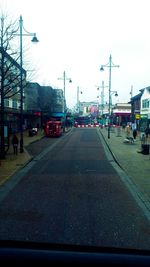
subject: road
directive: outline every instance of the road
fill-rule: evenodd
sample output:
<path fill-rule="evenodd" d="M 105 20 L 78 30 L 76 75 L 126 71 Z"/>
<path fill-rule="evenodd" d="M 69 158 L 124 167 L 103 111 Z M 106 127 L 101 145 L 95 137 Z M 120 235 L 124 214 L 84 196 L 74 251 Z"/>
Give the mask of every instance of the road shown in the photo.
<path fill-rule="evenodd" d="M 29 241 L 68 244 L 117 247 L 145 249 L 150 249 L 150 226 L 148 221 L 116 171 L 105 153 L 103 145 L 96 128 L 85 128 L 81 129 L 75 129 L 65 136 L 56 139 L 43 139 L 34 144 L 29 148 L 33 155 L 37 155 L 29 164 L 15 175 L 1 188 L 0 207 L 0 239 L 24 240 Z"/>

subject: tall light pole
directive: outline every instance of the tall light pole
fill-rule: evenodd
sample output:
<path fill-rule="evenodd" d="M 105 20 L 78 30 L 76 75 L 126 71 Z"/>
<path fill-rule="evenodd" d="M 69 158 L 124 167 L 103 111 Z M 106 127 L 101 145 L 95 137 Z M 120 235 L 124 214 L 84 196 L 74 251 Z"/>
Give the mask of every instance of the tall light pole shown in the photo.
<path fill-rule="evenodd" d="M 98 91 L 100 87 L 101 89 L 102 87 L 101 96 L 101 110 L 102 114 L 100 115 L 103 115 L 104 103 L 104 88 L 105 88 L 109 87 L 104 85 L 104 81 L 102 81 L 102 85 L 97 88 Z"/>
<path fill-rule="evenodd" d="M 110 54 L 109 61 L 106 65 L 101 65 L 101 66 L 100 70 L 103 71 L 104 69 L 104 67 L 108 67 L 109 69 L 109 114 L 108 129 L 108 138 L 110 138 L 110 123 L 111 109 L 111 68 L 114 67 L 119 67 L 119 65 L 114 65 L 112 61 L 112 57 Z"/>
<path fill-rule="evenodd" d="M 64 84 L 64 120 L 66 120 L 66 102 L 65 91 L 66 87 L 65 89 L 66 85 L 65 87 L 66 80 L 69 80 L 69 83 L 73 83 L 72 82 L 71 78 L 66 77 L 66 73 L 64 70 L 63 75 L 63 77 L 57 79 L 59 80 L 63 80 Z M 65 124 L 63 128 L 64 130 L 65 132 Z"/>
<path fill-rule="evenodd" d="M 79 114 L 80 109 L 79 106 L 79 85 L 77 88 L 77 111 Z"/>
<path fill-rule="evenodd" d="M 80 104 L 79 93 L 82 94 L 84 92 L 80 91 L 79 85 L 77 88 L 77 112 L 80 113 Z"/>
<path fill-rule="evenodd" d="M 132 99 L 133 96 L 133 85 L 131 85 L 131 88 L 130 93 Z"/>
<path fill-rule="evenodd" d="M 22 41 L 22 37 L 25 36 L 33 36 L 32 40 L 31 41 L 37 44 L 38 40 L 35 33 L 31 33 L 27 32 L 23 26 L 23 23 L 22 16 L 20 16 L 19 25 L 20 33 L 18 34 L 14 34 L 20 36 L 20 153 L 22 153 L 24 152 L 23 137 L 23 68 L 23 54 Z M 24 29 L 24 34 L 23 32 Z"/>

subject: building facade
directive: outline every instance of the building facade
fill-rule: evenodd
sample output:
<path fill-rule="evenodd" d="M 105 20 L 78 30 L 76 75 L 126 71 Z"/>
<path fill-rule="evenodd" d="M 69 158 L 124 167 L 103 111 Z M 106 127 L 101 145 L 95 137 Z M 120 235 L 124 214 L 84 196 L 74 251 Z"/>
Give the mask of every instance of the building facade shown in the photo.
<path fill-rule="evenodd" d="M 141 97 L 140 114 L 140 120 L 141 120 L 140 124 L 140 128 L 141 132 L 144 132 L 146 128 L 149 128 L 150 130 L 150 86 L 145 88 L 144 87 Z"/>
<path fill-rule="evenodd" d="M 20 99 L 21 101 L 20 92 L 20 78 L 21 68 L 19 64 L 5 51 L 1 48 L 0 49 L 0 81 L 1 79 L 0 86 L 0 115 L 1 113 L 0 120 L 1 121 L 2 112 L 3 114 L 4 112 L 4 124 L 8 126 L 10 133 L 14 131 L 19 131 L 20 127 Z M 26 85 L 26 72 L 22 67 L 23 87 L 23 100 L 24 98 L 24 89 Z M 2 103 L 4 100 L 4 107 L 2 107 Z M 23 111 L 24 109 L 24 101 L 23 103 Z"/>
<path fill-rule="evenodd" d="M 138 94 L 131 98 L 131 101 L 129 102 L 131 105 L 131 122 L 135 124 L 136 124 L 137 129 L 139 130 L 140 128 L 141 111 L 141 97 L 143 93 L 143 89 L 141 89 L 139 94 Z"/>
<path fill-rule="evenodd" d="M 28 83 L 28 84 L 25 90 L 25 112 L 24 117 L 25 125 L 27 128 L 38 127 L 42 127 L 43 124 L 52 117 L 60 116 L 61 113 L 61 117 L 64 112 L 64 101 L 63 90 L 59 89 L 54 89 L 50 86 L 42 86 L 37 83 Z"/>
<path fill-rule="evenodd" d="M 112 109 L 112 116 L 111 114 L 113 121 L 113 123 L 120 125 L 127 125 L 127 123 L 131 121 L 131 104 L 129 103 L 117 103 L 117 105 L 116 103 Z"/>

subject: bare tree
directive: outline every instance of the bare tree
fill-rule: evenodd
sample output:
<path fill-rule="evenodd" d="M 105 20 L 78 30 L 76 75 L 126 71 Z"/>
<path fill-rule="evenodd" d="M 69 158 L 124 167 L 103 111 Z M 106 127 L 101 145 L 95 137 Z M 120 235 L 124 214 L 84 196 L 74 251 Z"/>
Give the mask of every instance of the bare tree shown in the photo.
<path fill-rule="evenodd" d="M 9 56 L 9 53 L 14 56 L 18 57 L 17 52 L 12 50 L 11 44 L 11 40 L 12 40 L 17 30 L 16 26 L 16 22 L 9 21 L 9 24 L 7 20 L 8 16 L 2 13 L 0 17 L 0 89 L 1 109 L 1 129 L 0 150 L 0 154 L 1 158 L 5 158 L 5 150 L 4 129 L 5 126 L 4 123 L 4 112 L 5 107 L 4 102 L 5 98 L 9 96 L 14 94 L 13 86 L 14 86 L 15 82 L 17 80 L 18 72 L 16 77 L 14 70 L 13 72 L 12 70 L 14 64 L 13 60 L 10 60 L 11 56 Z M 15 94 L 17 93 L 16 91 Z"/>
<path fill-rule="evenodd" d="M 0 134 L 1 132 L 0 141 L 0 154 L 1 158 L 5 158 L 5 138 L 4 134 L 5 124 L 4 118 L 5 108 L 4 102 L 5 104 L 5 99 L 11 98 L 17 94 L 19 93 L 20 89 L 19 84 L 20 86 L 20 77 L 19 79 L 20 73 L 19 68 L 20 68 L 19 64 L 17 62 L 19 59 L 19 55 L 18 50 L 14 44 L 13 40 L 18 31 L 17 22 L 18 21 L 13 21 L 9 19 L 8 15 L 6 15 L 2 12 L 0 16 L 0 96 L 1 102 L 0 113 L 1 117 L 0 118 L 1 125 Z"/>
<path fill-rule="evenodd" d="M 20 64 L 20 55 L 18 51 L 18 47 L 16 44 L 16 40 L 14 43 L 14 40 L 18 34 L 19 27 L 18 26 L 18 21 L 11 22 L 13 21 L 11 20 L 8 21 L 9 17 L 6 15 L 2 14 L 0 18 L 0 52 L 1 56 L 3 53 L 3 58 L 1 58 L 1 60 L 0 65 L 3 70 L 3 78 L 4 80 L 3 89 L 1 85 L 0 89 L 0 93 L 2 89 L 3 91 L 4 89 L 4 98 L 7 99 L 12 97 L 20 92 L 20 70 L 19 72 Z M 26 57 L 26 61 L 24 61 L 24 64 L 26 68 L 26 72 L 28 72 L 28 81 L 30 81 L 34 79 L 36 68 L 32 65 L 31 67 L 30 61 L 27 61 L 27 55 Z M 24 75 L 24 88 L 26 85 L 26 75 Z M 27 52 L 28 48 L 27 46 L 25 49 L 24 47 L 24 52 Z"/>
<path fill-rule="evenodd" d="M 4 124 L 5 100 L 14 97 L 15 95 L 19 95 L 21 86 L 23 90 L 27 85 L 26 74 L 28 71 L 28 80 L 32 80 L 34 76 L 35 70 L 32 63 L 32 69 L 26 57 L 26 62 L 24 59 L 24 64 L 26 67 L 27 72 L 23 69 L 21 69 L 20 62 L 20 55 L 17 43 L 16 36 L 19 35 L 19 25 L 17 20 L 13 21 L 8 15 L 1 12 L 0 19 L 0 97 L 1 101 L 0 112 L 1 116 L 0 120 L 1 124 L 0 134 L 1 132 L 0 145 L 0 152 L 1 158 L 5 158 L 5 154 L 4 133 Z M 22 83 L 22 87 L 21 85 L 20 72 L 22 72 L 23 76 Z M 25 47 L 24 52 L 28 50 Z"/>

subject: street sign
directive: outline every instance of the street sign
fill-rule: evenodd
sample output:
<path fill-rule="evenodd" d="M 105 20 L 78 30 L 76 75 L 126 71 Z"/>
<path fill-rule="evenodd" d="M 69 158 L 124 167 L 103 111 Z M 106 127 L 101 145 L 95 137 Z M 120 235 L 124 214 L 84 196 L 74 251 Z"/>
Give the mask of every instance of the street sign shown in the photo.
<path fill-rule="evenodd" d="M 135 118 L 138 119 L 140 119 L 141 115 L 140 117 L 140 114 L 135 114 Z"/>

